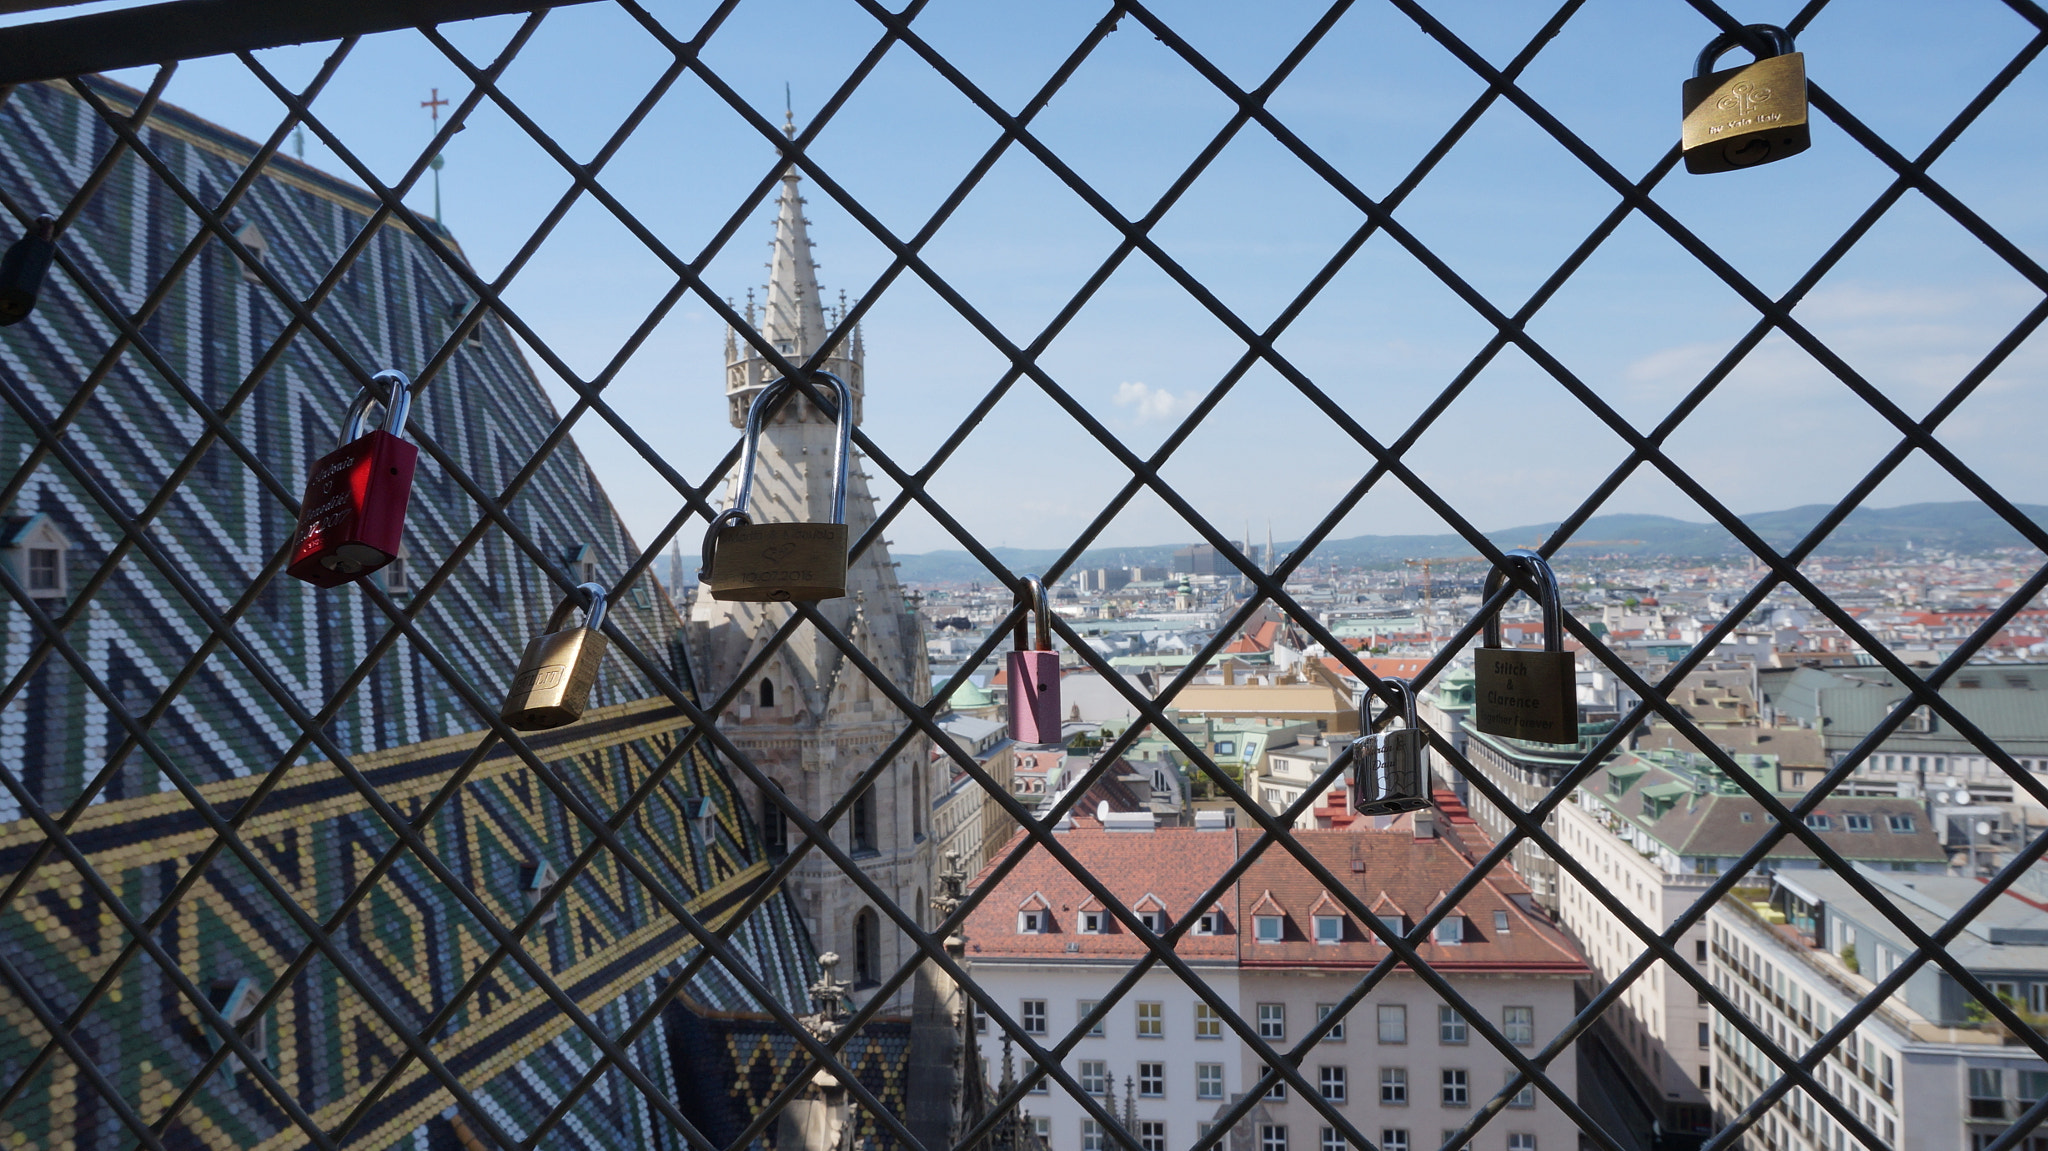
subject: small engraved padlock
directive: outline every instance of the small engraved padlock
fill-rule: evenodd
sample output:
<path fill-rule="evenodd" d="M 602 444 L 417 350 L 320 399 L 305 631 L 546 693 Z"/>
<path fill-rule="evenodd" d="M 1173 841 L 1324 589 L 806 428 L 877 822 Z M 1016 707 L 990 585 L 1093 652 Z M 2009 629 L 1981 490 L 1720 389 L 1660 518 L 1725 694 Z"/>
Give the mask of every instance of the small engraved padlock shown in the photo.
<path fill-rule="evenodd" d="M 837 402 L 832 523 L 753 523 L 749 510 L 758 442 L 766 417 L 787 394 L 792 403 L 803 399 L 789 378 L 773 380 L 758 393 L 749 408 L 743 440 L 739 488 L 733 505 L 713 520 L 704 540 L 700 577 L 716 600 L 761 602 L 841 598 L 846 594 L 847 528 L 845 524 L 845 501 L 853 406 L 850 388 L 835 375 L 819 371 L 815 376 L 832 384 Z"/>
<path fill-rule="evenodd" d="M 1747 38 L 1727 31 L 1714 38 L 1698 56 L 1694 77 L 1683 83 L 1682 155 L 1689 173 L 1713 173 L 1745 168 L 1779 160 L 1806 150 L 1810 145 L 1804 55 L 1793 50 L 1793 36 L 1783 28 L 1755 23 L 1746 27 Z M 1744 46 L 1746 40 L 1769 44 L 1770 54 L 1736 68 L 1714 71 L 1719 59 L 1730 50 Z"/>
<path fill-rule="evenodd" d="M 8 247 L 4 257 L 0 257 L 0 326 L 9 326 L 26 318 L 32 311 L 48 269 L 55 255 L 54 223 L 49 216 L 41 216 L 32 223 L 24 236 Z"/>
<path fill-rule="evenodd" d="M 1009 653 L 1007 669 L 1009 718 L 1012 738 L 1022 745 L 1059 745 L 1062 734 L 1059 654 L 1051 648 L 1049 599 L 1042 581 L 1036 576 L 1025 576 L 1027 617 L 1020 619 L 1015 628 L 1015 650 Z M 1027 629 L 1034 616 L 1036 620 L 1036 646 L 1027 648 Z"/>
<path fill-rule="evenodd" d="M 501 719 L 512 728 L 524 731 L 547 730 L 575 722 L 584 713 L 607 648 L 607 641 L 601 630 L 606 613 L 607 590 L 599 583 L 583 583 L 576 588 L 588 596 L 585 622 L 577 627 L 565 626 L 577 604 L 575 595 L 564 596 L 549 619 L 544 633 L 528 643 L 500 712 Z"/>
<path fill-rule="evenodd" d="M 1358 815 L 1382 816 L 1423 809 L 1431 804 L 1422 760 L 1426 737 L 1418 721 L 1415 693 L 1407 679 L 1388 677 L 1381 681 L 1399 698 L 1404 726 L 1375 733 L 1372 729 L 1371 708 L 1374 694 L 1367 690 L 1360 702 L 1360 737 L 1352 742 L 1350 750 L 1353 758 L 1351 808 Z"/>
<path fill-rule="evenodd" d="M 1503 564 L 1491 568 L 1483 586 L 1482 601 L 1492 598 L 1507 580 L 1510 566 L 1533 586 L 1543 615 L 1543 651 L 1504 648 L 1498 611 L 1487 619 L 1480 648 L 1475 650 L 1474 724 L 1480 732 L 1537 742 L 1569 744 L 1579 741 L 1574 654 L 1563 648 L 1562 602 L 1554 573 L 1543 556 L 1524 548 L 1507 551 Z"/>
<path fill-rule="evenodd" d="M 399 554 L 418 448 L 400 438 L 408 418 L 411 400 L 409 380 L 397 371 L 385 370 L 372 377 L 386 391 L 384 427 L 365 431 L 369 406 L 379 398 L 368 389 L 358 395 L 345 416 L 340 448 L 317 461 L 310 471 L 287 573 L 322 588 L 354 581 L 389 564 Z"/>

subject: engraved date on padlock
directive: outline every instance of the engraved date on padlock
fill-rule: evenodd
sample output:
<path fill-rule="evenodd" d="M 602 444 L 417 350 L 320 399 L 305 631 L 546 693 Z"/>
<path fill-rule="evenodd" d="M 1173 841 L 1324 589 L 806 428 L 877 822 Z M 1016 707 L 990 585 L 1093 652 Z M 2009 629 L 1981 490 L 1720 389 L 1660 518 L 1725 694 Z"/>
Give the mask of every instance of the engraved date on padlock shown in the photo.
<path fill-rule="evenodd" d="M 1798 154 L 1811 145 L 1803 54 L 1791 52 L 1687 80 L 1683 86 L 1682 150 L 1688 172 L 1712 173 L 1750 167 Z"/>
<path fill-rule="evenodd" d="M 1574 653 L 1567 651 L 1538 651 L 1483 647 L 1475 650 L 1474 723 L 1482 733 L 1546 743 L 1577 743 L 1578 733 Z"/>
<path fill-rule="evenodd" d="M 724 528 L 717 537 L 709 579 L 714 599 L 738 601 L 810 601 L 844 596 L 848 531 L 845 524 L 768 523 L 738 525 Z"/>

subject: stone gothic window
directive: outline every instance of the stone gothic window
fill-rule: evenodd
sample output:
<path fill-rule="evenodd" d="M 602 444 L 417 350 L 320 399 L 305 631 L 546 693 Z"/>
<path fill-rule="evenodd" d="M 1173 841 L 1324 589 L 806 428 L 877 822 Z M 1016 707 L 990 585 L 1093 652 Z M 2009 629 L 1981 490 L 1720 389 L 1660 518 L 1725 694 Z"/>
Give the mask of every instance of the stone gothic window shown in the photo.
<path fill-rule="evenodd" d="M 775 696 L 775 689 L 772 680 L 764 678 L 760 681 L 758 696 L 759 706 L 765 709 L 776 707 Z"/>
<path fill-rule="evenodd" d="M 788 853 L 788 823 L 786 814 L 772 797 L 764 795 L 761 828 L 764 844 L 770 857 L 779 858 Z"/>
<path fill-rule="evenodd" d="M 877 852 L 875 797 L 874 790 L 870 788 L 857 797 L 851 810 L 852 822 L 850 833 L 850 849 L 855 852 Z"/>
<path fill-rule="evenodd" d="M 870 986 L 879 982 L 880 963 L 878 917 L 872 909 L 864 909 L 855 916 L 854 932 L 855 976 L 856 986 Z"/>

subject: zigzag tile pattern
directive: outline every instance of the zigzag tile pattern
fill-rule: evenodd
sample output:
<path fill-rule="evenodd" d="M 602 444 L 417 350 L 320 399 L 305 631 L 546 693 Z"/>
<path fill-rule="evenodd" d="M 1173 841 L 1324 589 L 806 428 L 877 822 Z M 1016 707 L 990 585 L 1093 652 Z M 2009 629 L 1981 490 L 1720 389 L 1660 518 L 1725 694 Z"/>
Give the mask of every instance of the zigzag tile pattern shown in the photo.
<path fill-rule="evenodd" d="M 224 648 L 209 657 L 149 732 L 157 748 L 128 752 L 70 832 L 87 868 L 140 920 L 157 911 L 217 837 L 163 770 L 168 762 L 222 818 L 245 817 L 242 835 L 259 864 L 313 920 L 328 919 L 397 836 L 342 771 L 315 750 L 288 755 L 299 727 L 249 667 Z M 243 384 L 290 318 L 217 242 L 201 252 L 142 330 L 159 364 L 129 349 L 105 372 L 64 436 L 65 456 L 40 460 L 8 513 L 48 516 L 71 541 L 65 572 L 75 595 L 123 539 L 113 514 L 137 515 L 205 431 L 174 381 L 219 407 Z M 20 604 L 0 607 L 0 683 L 26 670 L 26 683 L 0 707 L 0 761 L 22 788 L 0 794 L 0 888 L 22 876 L 46 838 L 25 803 L 56 815 L 101 775 L 127 734 L 90 677 L 137 718 L 152 708 L 209 635 L 206 621 L 146 557 L 131 550 L 67 631 L 86 668 L 38 650 L 39 634 Z M 146 1120 L 160 1116 L 212 1050 L 198 1011 L 149 955 L 128 955 L 129 934 L 71 861 L 51 855 L 0 911 L 0 954 L 52 1011 L 71 1013 L 111 969 L 116 974 L 75 1032 L 96 1067 Z M 609 1036 L 625 1031 L 697 950 L 688 932 L 620 862 L 602 851 L 524 941 L 528 951 Z M 523 1138 L 601 1053 L 517 964 L 502 963 L 428 1041 L 501 1127 Z M 482 965 L 496 941 L 420 858 L 406 853 L 341 922 L 332 944 L 407 1028 L 422 1028 Z M 525 915 L 534 866 L 565 867 L 591 837 L 526 762 L 499 746 L 418 831 L 434 858 L 508 927 Z M 402 817 L 412 820 L 479 746 L 481 722 L 416 646 L 400 638 L 343 704 L 324 733 Z M 694 748 L 618 833 L 636 859 L 710 927 L 726 926 L 768 873 L 757 836 L 722 766 Z M 293 1100 L 329 1131 L 353 1113 L 404 1045 L 327 956 L 295 975 L 260 1025 L 269 1064 Z M 420 395 L 411 419 L 486 489 L 499 492 L 539 449 L 558 417 L 509 335 L 489 319 Z M 387 223 L 317 315 L 360 363 L 412 372 L 445 342 L 471 298 L 415 234 Z M 275 560 L 295 521 L 243 460 L 217 442 L 148 530 L 214 610 L 225 611 Z M 559 594 L 551 580 L 494 528 L 416 615 L 424 637 L 485 700 L 496 701 Z M 194 984 L 216 996 L 243 979 L 263 994 L 308 944 L 304 933 L 231 851 L 211 859 L 152 934 Z M 614 654 L 583 721 L 528 741 L 551 776 L 606 816 L 649 778 L 688 730 L 679 710 Z M 321 590 L 274 576 L 235 630 L 301 708 L 317 714 L 390 623 L 355 587 Z M 200 225 L 153 171 L 126 156 L 62 241 L 92 283 L 126 310 L 138 308 Z M 63 1053 L 17 1084 L 50 1037 L 19 989 L 0 984 L 0 1091 L 20 1087 L 0 1112 L 0 1147 L 68 1151 L 132 1147 L 135 1138 Z M 332 447 L 355 385 L 331 354 L 303 334 L 270 365 L 226 424 L 294 494 L 309 464 Z M 304 296 L 372 218 L 373 198 L 302 164 L 276 158 L 227 218 L 263 236 L 266 266 Z M 91 108 L 67 88 L 30 84 L 0 105 L 0 188 L 30 211 L 58 212 L 115 140 Z M 119 330 L 67 274 L 53 272 L 33 318 L 0 336 L 0 385 L 44 422 L 54 420 L 90 381 Z M 541 542 L 615 580 L 637 551 L 573 443 L 562 442 L 509 510 Z M 233 1058 L 163 1130 L 169 1147 L 284 1149 L 307 1137 Z M 681 1148 L 681 1135 L 613 1068 L 538 1143 L 548 1148 Z M 794 908 L 776 892 L 733 929 L 729 942 L 782 1006 L 803 1011 L 815 961 Z M 445 1087 L 415 1062 L 354 1124 L 346 1147 L 455 1147 Z M 221 196 L 256 146 L 173 108 L 158 108 L 143 131 L 149 145 L 202 199 Z M 437 567 L 481 516 L 459 485 L 423 453 L 407 516 L 407 558 L 415 582 Z M 672 607 L 651 578 L 612 607 L 612 620 L 688 687 Z M 696 973 L 680 1000 L 688 1011 L 753 1014 L 764 1007 L 714 962 Z M 627 1048 L 638 1068 L 659 1085 L 679 1083 L 664 1022 Z M 0 424 L 0 462 L 19 469 L 38 442 L 13 408 Z M 133 108 L 140 93 L 98 78 L 90 86 L 116 108 Z M 242 811 L 272 773 L 275 789 Z M 711 819 L 687 816 L 709 798 Z"/>

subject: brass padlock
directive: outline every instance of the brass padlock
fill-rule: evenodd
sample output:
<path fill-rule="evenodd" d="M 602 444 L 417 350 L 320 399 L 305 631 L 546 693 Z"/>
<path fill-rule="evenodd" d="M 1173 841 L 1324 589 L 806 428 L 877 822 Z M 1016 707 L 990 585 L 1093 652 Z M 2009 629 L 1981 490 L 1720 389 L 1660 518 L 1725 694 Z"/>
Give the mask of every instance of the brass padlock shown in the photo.
<path fill-rule="evenodd" d="M 1747 37 L 1725 31 L 1709 43 L 1697 59 L 1695 77 L 1683 83 L 1682 155 L 1688 172 L 1712 173 L 1756 166 L 1803 152 L 1810 145 L 1804 55 L 1793 50 L 1793 36 L 1783 28 L 1754 23 L 1746 27 Z M 1772 52 L 1738 68 L 1714 71 L 1719 59 L 1730 50 L 1744 45 L 1746 40 L 1768 43 Z"/>
<path fill-rule="evenodd" d="M 795 398 L 796 385 L 787 377 L 771 381 L 754 399 L 748 411 L 740 464 L 740 487 L 733 505 L 715 517 L 704 539 L 700 577 L 716 600 L 761 602 L 841 598 L 846 594 L 847 530 L 845 523 L 845 500 L 853 408 L 850 390 L 844 381 L 829 373 L 817 372 L 817 378 L 830 382 L 836 395 L 836 428 L 832 523 L 754 523 L 748 513 L 758 441 L 766 415 L 787 397 Z"/>
<path fill-rule="evenodd" d="M 1556 578 L 1545 558 L 1532 551 L 1517 548 L 1506 553 L 1503 564 L 1491 569 L 1483 585 L 1482 601 L 1492 598 L 1505 583 L 1510 566 L 1533 586 L 1543 614 L 1544 648 L 1541 652 L 1504 648 L 1498 611 L 1486 619 L 1481 646 L 1475 650 L 1474 724 L 1480 732 L 1536 742 L 1571 745 L 1579 740 L 1574 654 L 1563 649 L 1562 605 Z"/>
<path fill-rule="evenodd" d="M 1430 801 L 1422 753 L 1427 740 L 1418 720 L 1415 694 L 1408 680 L 1390 677 L 1382 680 L 1401 702 L 1404 727 L 1375 733 L 1372 729 L 1371 708 L 1374 693 L 1367 691 L 1360 701 L 1360 737 L 1350 745 L 1353 760 L 1351 808 L 1355 814 L 1381 816 L 1428 808 Z"/>
<path fill-rule="evenodd" d="M 564 597 L 548 621 L 545 633 L 529 641 L 499 715 L 509 727 L 524 731 L 547 730 L 577 721 L 585 710 L 608 645 L 601 631 L 606 612 L 606 590 L 602 584 L 586 583 L 577 587 L 590 598 L 583 626 L 565 627 L 577 603 L 574 594 Z"/>

